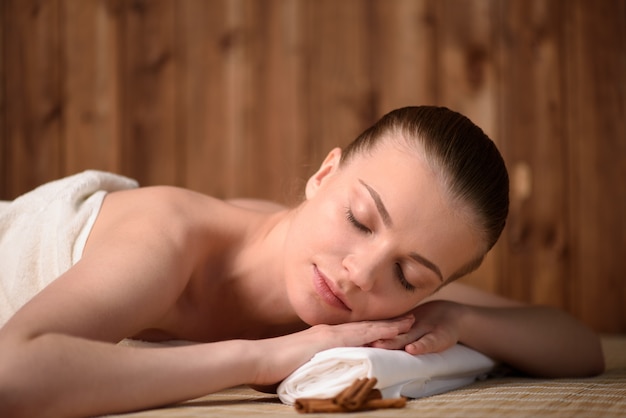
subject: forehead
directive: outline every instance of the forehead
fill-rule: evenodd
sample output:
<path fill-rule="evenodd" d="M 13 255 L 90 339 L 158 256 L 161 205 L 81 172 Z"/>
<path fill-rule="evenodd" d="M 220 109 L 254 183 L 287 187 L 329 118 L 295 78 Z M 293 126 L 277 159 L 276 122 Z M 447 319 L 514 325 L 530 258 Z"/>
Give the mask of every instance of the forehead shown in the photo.
<path fill-rule="evenodd" d="M 444 277 L 448 277 L 480 255 L 480 243 L 479 236 L 464 214 L 465 210 L 460 204 L 449 196 L 438 174 L 417 149 L 395 141 L 391 141 L 355 158 L 343 169 L 348 188 L 355 200 L 366 207 L 371 216 L 380 216 L 363 183 L 375 190 L 393 222 L 391 232 L 404 246 L 420 253 L 439 265 Z"/>
<path fill-rule="evenodd" d="M 342 168 L 349 174 L 366 176 L 370 185 L 379 184 L 394 183 L 400 177 L 405 178 L 407 187 L 402 187 L 398 184 L 389 191 L 407 189 L 412 192 L 424 185 L 433 185 L 429 189 L 443 193 L 443 188 L 438 180 L 438 174 L 429 163 L 420 146 L 411 146 L 403 139 L 394 137 L 380 140 L 374 148 L 356 155 Z"/>

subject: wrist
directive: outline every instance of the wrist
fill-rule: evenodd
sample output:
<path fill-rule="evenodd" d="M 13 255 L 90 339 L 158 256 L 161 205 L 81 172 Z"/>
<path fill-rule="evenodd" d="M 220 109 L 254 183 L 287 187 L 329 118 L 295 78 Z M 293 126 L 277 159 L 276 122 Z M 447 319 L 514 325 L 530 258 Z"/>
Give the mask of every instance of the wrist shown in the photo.
<path fill-rule="evenodd" d="M 256 385 L 260 384 L 260 376 L 262 376 L 267 363 L 267 360 L 262 349 L 262 341 L 248 340 L 237 340 L 239 356 L 244 366 L 243 369 L 242 382 L 240 383 L 251 385 Z"/>
<path fill-rule="evenodd" d="M 476 307 L 469 305 L 461 304 L 457 304 L 455 309 L 456 321 L 458 325 L 458 341 L 466 345 L 472 345 L 470 344 L 473 327 L 473 326 Z"/>

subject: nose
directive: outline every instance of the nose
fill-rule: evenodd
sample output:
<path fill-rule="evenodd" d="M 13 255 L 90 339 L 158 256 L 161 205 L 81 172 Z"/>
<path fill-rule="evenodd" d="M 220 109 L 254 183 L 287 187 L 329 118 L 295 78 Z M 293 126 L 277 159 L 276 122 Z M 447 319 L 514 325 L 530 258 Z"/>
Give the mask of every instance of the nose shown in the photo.
<path fill-rule="evenodd" d="M 349 254 L 343 258 L 343 267 L 347 273 L 348 280 L 363 291 L 371 291 L 376 282 L 376 267 L 379 263 L 373 254 L 363 254 L 359 255 L 353 254 Z"/>

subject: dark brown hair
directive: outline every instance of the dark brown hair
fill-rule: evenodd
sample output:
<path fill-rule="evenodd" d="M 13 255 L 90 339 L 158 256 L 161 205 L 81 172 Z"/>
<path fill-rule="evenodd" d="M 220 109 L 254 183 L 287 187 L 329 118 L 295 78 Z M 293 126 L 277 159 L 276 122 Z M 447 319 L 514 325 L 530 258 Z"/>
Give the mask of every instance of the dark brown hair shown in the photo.
<path fill-rule="evenodd" d="M 341 162 L 345 163 L 357 154 L 373 150 L 380 140 L 393 134 L 402 138 L 410 145 L 414 142 L 423 150 L 427 161 L 434 169 L 453 198 L 467 205 L 478 223 L 477 227 L 483 234 L 487 246 L 485 252 L 492 248 L 501 234 L 508 214 L 509 200 L 509 180 L 504 161 L 495 144 L 483 131 L 466 117 L 445 107 L 425 106 L 399 108 L 385 115 L 371 127 L 364 132 L 343 150 Z M 463 270 L 472 270 L 480 264 L 482 258 Z"/>

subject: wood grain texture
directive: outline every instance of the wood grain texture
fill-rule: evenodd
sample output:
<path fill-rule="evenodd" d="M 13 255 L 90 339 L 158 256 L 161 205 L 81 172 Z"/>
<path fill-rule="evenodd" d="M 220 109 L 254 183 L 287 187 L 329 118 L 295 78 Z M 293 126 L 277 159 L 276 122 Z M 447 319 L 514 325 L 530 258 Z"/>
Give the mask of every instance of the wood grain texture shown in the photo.
<path fill-rule="evenodd" d="M 59 1 L 8 0 L 3 3 L 5 13 L 4 22 L 4 51 L 5 125 L 5 151 L 3 165 L 7 174 L 5 196 L 14 197 L 44 182 L 61 176 L 64 155 L 61 139 L 61 122 L 63 107 L 61 94 L 60 27 Z"/>
<path fill-rule="evenodd" d="M 308 88 L 306 92 L 308 103 L 308 145 L 310 154 L 319 163 L 333 147 L 346 145 L 359 134 L 379 116 L 375 104 L 375 100 L 369 76 L 370 72 L 369 41 L 371 35 L 368 24 L 371 18 L 371 3 L 352 0 L 337 2 L 330 0 L 324 0 L 316 2 L 304 2 L 306 9 L 306 39 L 308 52 L 307 75 Z"/>
<path fill-rule="evenodd" d="M 579 317 L 584 318 L 592 327 L 612 331 L 623 331 L 626 327 L 626 282 L 625 278 L 626 262 L 626 189 L 623 182 L 626 177 L 626 37 L 626 3 L 602 0 L 590 7 L 586 1 L 568 2 L 566 34 L 566 83 L 568 94 L 565 104 L 570 144 L 569 152 L 568 185 L 570 190 L 569 205 L 571 210 L 569 247 L 572 254 L 570 259 L 571 285 L 569 292 L 570 309 Z"/>
<path fill-rule="evenodd" d="M 500 83 L 500 135 L 506 143 L 506 155 L 510 164 L 511 184 L 511 210 L 508 229 L 503 243 L 508 247 L 502 254 L 506 268 L 506 278 L 501 287 L 511 297 L 543 304 L 562 306 L 565 302 L 568 274 L 568 255 L 566 245 L 569 219 L 568 190 L 565 186 L 568 165 L 567 156 L 568 141 L 565 135 L 563 102 L 564 88 L 560 79 L 562 59 L 559 53 L 563 41 L 561 15 L 563 6 L 557 1 L 522 1 L 505 2 L 502 12 L 500 47 L 501 60 Z"/>
<path fill-rule="evenodd" d="M 86 1 L 64 0 L 62 12 L 63 22 L 61 35 L 63 49 L 62 60 L 64 84 L 63 140 L 65 160 L 64 172 L 69 175 L 88 169 L 117 172 L 121 171 L 121 87 L 119 45 L 120 10 L 108 1 Z"/>
<path fill-rule="evenodd" d="M 8 189 L 8 183 L 7 179 L 9 174 L 8 168 L 5 162 L 8 160 L 7 151 L 8 144 L 6 132 L 6 88 L 5 83 L 6 79 L 5 72 L 5 39 L 6 17 L 6 8 L 4 2 L 0 4 L 0 199 L 1 201 L 3 192 Z"/>
<path fill-rule="evenodd" d="M 226 21 L 226 5 L 222 2 L 209 2 L 202 0 L 180 1 L 176 24 L 178 31 L 176 48 L 180 57 L 179 83 L 180 87 L 179 102 L 176 110 L 179 121 L 177 136 L 182 160 L 181 175 L 184 184 L 191 189 L 217 196 L 227 196 L 233 179 L 229 170 L 232 164 L 227 158 L 229 146 L 232 142 L 226 121 L 227 116 L 231 110 L 227 106 L 229 95 L 226 81 L 230 73 L 227 56 L 234 36 Z"/>
<path fill-rule="evenodd" d="M 179 83 L 177 83 L 179 55 L 175 49 L 175 27 L 176 3 L 169 0 L 135 0 L 121 2 L 122 24 L 122 36 L 123 40 L 120 44 L 122 88 L 122 109 L 124 116 L 122 123 L 122 169 L 143 184 L 179 184 L 178 169 L 179 152 L 177 133 L 176 103 Z"/>

